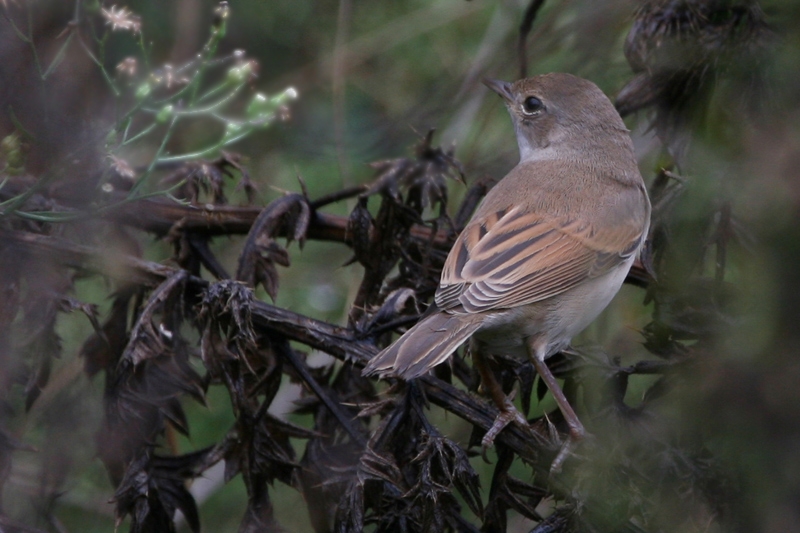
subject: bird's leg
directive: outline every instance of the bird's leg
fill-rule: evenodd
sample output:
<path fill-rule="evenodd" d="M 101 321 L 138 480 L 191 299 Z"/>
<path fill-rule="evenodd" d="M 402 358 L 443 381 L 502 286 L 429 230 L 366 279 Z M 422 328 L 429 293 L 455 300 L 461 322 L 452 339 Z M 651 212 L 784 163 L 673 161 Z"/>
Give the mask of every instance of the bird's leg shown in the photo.
<path fill-rule="evenodd" d="M 551 473 L 559 473 L 564 462 L 569 456 L 577 443 L 586 436 L 586 432 L 556 379 L 544 361 L 546 347 L 538 338 L 532 337 L 526 341 L 529 356 L 535 369 L 548 388 L 555 400 L 569 427 L 569 435 L 566 442 L 562 446 L 551 466 Z"/>
<path fill-rule="evenodd" d="M 527 419 L 520 413 L 512 403 L 513 395 L 510 397 L 505 394 L 483 355 L 480 344 L 473 341 L 471 350 L 474 363 L 480 374 L 482 385 L 500 411 L 493 424 L 482 439 L 482 457 L 487 461 L 486 452 L 493 446 L 495 437 L 509 424 L 515 420 L 524 427 L 528 427 Z"/>

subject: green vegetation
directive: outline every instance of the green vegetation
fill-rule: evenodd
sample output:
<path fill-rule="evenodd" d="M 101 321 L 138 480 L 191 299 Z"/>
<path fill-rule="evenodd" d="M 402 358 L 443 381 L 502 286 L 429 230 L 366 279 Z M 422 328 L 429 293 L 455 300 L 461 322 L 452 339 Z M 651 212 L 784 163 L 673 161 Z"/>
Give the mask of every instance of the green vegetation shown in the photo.
<path fill-rule="evenodd" d="M 297 531 L 356 530 L 364 503 L 367 531 L 390 531 L 392 513 L 409 516 L 408 531 L 481 527 L 491 531 L 791 531 L 800 520 L 798 295 L 800 107 L 800 9 L 789 1 L 676 0 L 577 2 L 240 0 L 230 2 L 136 0 L 124 5 L 95 0 L 0 0 L 0 531 L 170 531 L 174 508 L 190 514 L 175 521 L 177 531 L 192 530 L 194 502 L 204 531 Z M 498 98 L 480 84 L 481 77 L 511 79 L 560 70 L 593 80 L 614 99 L 630 128 L 654 207 L 651 249 L 608 310 L 576 342 L 576 350 L 552 361 L 593 437 L 569 460 L 561 477 L 546 479 L 560 422 L 552 399 L 526 369 L 499 359 L 496 371 L 510 384 L 542 439 L 521 450 L 526 433 L 510 426 L 486 463 L 476 453 L 483 430 L 461 419 L 451 400 L 437 398 L 434 381 L 406 387 L 359 379 L 358 366 L 423 311 L 458 223 L 458 207 L 491 178 L 501 178 L 518 160 L 514 134 Z M 471 394 L 475 414 L 490 413 L 465 356 L 438 377 Z M 369 438 L 403 401 L 408 409 L 391 453 Z M 320 342 L 301 338 L 324 322 L 344 327 Z M 341 418 L 323 406 L 311 380 L 340 401 Z M 407 493 L 394 494 L 392 460 L 400 461 Z M 528 62 L 520 64 L 520 26 L 528 13 L 536 16 L 522 42 Z M 255 288 L 245 289 L 224 279 L 237 278 Z M 416 520 L 435 507 L 444 515 Z"/>

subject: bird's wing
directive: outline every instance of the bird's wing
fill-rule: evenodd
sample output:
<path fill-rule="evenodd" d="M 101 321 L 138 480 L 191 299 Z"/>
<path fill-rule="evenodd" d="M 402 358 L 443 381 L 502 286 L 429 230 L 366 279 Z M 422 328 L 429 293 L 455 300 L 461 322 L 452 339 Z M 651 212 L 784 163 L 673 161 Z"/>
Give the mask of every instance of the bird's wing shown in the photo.
<path fill-rule="evenodd" d="M 517 207 L 492 213 L 473 221 L 459 236 L 445 263 L 435 302 L 440 309 L 461 310 L 468 313 L 511 308 L 540 301 L 564 292 L 586 280 L 600 276 L 622 263 L 637 251 L 642 241 L 644 228 L 632 221 L 597 227 L 583 220 L 525 211 Z"/>

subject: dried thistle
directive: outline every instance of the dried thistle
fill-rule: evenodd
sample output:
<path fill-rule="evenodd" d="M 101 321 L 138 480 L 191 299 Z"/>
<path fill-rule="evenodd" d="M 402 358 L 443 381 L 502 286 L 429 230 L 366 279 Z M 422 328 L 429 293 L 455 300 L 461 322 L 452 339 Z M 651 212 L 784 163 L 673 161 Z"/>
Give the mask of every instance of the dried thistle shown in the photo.
<path fill-rule="evenodd" d="M 689 126 L 691 121 L 701 117 L 701 110 L 706 108 L 710 94 L 722 78 L 742 78 L 740 95 L 743 102 L 754 102 L 762 85 L 758 66 L 764 51 L 772 41 L 772 32 L 766 24 L 765 16 L 758 3 L 752 0 L 648 0 L 640 5 L 625 43 L 624 53 L 636 76 L 621 90 L 616 100 L 616 106 L 622 116 L 650 107 L 655 107 L 657 112 L 654 122 L 656 132 L 679 163 L 690 141 Z"/>

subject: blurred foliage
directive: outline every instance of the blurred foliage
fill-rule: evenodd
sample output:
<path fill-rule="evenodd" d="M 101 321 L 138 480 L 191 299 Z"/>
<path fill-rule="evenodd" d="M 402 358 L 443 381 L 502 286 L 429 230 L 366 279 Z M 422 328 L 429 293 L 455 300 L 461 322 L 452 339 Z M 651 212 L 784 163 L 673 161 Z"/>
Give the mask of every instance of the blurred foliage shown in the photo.
<path fill-rule="evenodd" d="M 55 531 L 170 530 L 175 509 L 177 530 L 258 531 L 283 527 L 289 531 L 367 530 L 604 531 L 794 531 L 800 521 L 800 361 L 798 331 L 800 212 L 800 6 L 788 0 L 668 0 L 628 1 L 421 0 L 357 2 L 341 0 L 132 1 L 125 5 L 96 0 L 0 0 L 0 531 Z M 510 427 L 500 436 L 491 466 L 472 454 L 481 436 L 477 394 L 450 397 L 438 380 L 381 388 L 359 378 L 357 366 L 416 318 L 430 298 L 447 243 L 486 188 L 515 164 L 518 150 L 504 110 L 479 81 L 483 77 L 514 79 L 521 72 L 566 71 L 591 79 L 613 97 L 630 127 L 654 206 L 651 242 L 640 272 L 582 338 L 582 346 L 551 361 L 592 435 L 554 480 L 545 476 L 560 422 L 549 397 L 526 365 L 497 360 L 498 374 L 528 412 L 540 441 L 526 441 Z M 477 391 L 469 365 L 459 358 L 437 376 Z M 259 286 L 251 293 L 226 278 L 232 277 Z M 168 265 L 131 263 L 131 256 Z M 198 286 L 199 277 L 224 281 Z"/>

